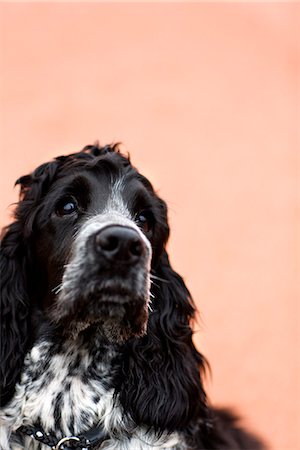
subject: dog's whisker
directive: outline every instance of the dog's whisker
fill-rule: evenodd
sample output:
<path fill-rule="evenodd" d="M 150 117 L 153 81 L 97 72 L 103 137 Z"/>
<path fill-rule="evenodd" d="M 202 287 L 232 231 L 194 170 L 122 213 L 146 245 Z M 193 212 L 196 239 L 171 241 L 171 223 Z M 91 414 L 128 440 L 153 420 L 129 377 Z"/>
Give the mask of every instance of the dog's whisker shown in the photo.
<path fill-rule="evenodd" d="M 151 272 L 150 274 L 150 278 L 151 280 L 154 279 L 162 282 L 169 283 L 170 283 L 170 281 L 157 276 L 152 274 Z"/>
<path fill-rule="evenodd" d="M 59 285 L 55 287 L 51 290 L 54 294 L 58 294 L 63 288 L 63 286 L 61 282 Z"/>
<path fill-rule="evenodd" d="M 151 285 L 152 285 L 158 288 L 159 289 L 160 289 L 160 285 L 155 282 L 154 281 L 150 279 L 150 281 Z"/>

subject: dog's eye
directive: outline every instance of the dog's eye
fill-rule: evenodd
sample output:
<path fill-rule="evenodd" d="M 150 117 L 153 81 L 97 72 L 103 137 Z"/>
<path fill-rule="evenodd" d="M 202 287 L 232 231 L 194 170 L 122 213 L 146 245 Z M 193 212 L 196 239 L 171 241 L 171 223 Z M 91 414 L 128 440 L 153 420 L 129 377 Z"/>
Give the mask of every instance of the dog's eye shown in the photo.
<path fill-rule="evenodd" d="M 136 216 L 136 220 L 137 224 L 142 230 L 145 234 L 146 233 L 152 230 L 154 222 L 154 218 L 152 212 L 150 211 L 142 211 Z"/>
<path fill-rule="evenodd" d="M 67 197 L 61 200 L 60 200 L 56 206 L 56 214 L 59 216 L 71 215 L 72 213 L 77 212 L 78 208 L 78 205 L 76 200 L 72 197 Z"/>

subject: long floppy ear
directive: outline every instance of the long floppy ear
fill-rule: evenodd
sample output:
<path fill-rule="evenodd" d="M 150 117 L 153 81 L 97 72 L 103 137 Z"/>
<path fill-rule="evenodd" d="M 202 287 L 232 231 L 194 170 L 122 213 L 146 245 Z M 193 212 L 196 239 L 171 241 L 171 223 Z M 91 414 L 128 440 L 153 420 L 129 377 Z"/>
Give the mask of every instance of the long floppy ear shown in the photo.
<path fill-rule="evenodd" d="M 22 241 L 22 232 L 20 223 L 16 221 L 7 228 L 2 240 L 0 254 L 1 291 L 0 308 L 1 321 L 0 372 L 0 391 L 1 405 L 4 405 L 13 395 L 15 384 L 19 378 L 28 342 L 29 300 L 28 301 L 25 270 L 25 256 Z"/>
<path fill-rule="evenodd" d="M 0 254 L 1 287 L 0 310 L 1 325 L 0 344 L 0 404 L 4 405 L 13 395 L 16 382 L 19 380 L 25 355 L 29 346 L 32 333 L 31 329 L 30 316 L 31 301 L 29 291 L 29 269 L 32 264 L 30 252 L 30 239 L 34 225 L 34 221 L 37 214 L 40 200 L 49 188 L 61 163 L 59 159 L 39 166 L 32 174 L 23 176 L 17 180 L 16 184 L 20 185 L 20 199 L 15 212 L 16 221 L 7 227 L 2 235 Z"/>
<path fill-rule="evenodd" d="M 159 263 L 156 268 L 152 291 L 154 296 L 151 307 L 152 311 L 149 318 L 148 331 L 146 336 L 128 345 L 129 356 L 125 360 L 122 373 L 123 381 L 120 381 L 120 400 L 125 410 L 132 416 L 136 423 L 151 426 L 158 430 L 187 430 L 199 416 L 205 421 L 208 413 L 206 403 L 206 396 L 202 385 L 201 374 L 205 365 L 205 359 L 196 349 L 192 341 L 192 332 L 189 321 L 193 318 L 195 311 L 189 292 L 180 276 L 170 266 L 167 254 L 164 250 Z"/>

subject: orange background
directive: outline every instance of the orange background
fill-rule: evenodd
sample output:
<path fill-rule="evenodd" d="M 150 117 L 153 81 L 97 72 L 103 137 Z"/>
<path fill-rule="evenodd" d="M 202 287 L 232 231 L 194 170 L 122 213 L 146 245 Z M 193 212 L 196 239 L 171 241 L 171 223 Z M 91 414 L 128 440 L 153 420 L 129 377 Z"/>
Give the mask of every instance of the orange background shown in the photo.
<path fill-rule="evenodd" d="M 40 4 L 2 3 L 1 8 L 1 187 L 1 225 L 8 222 L 8 204 L 16 200 L 18 194 L 12 189 L 15 179 L 51 157 L 77 150 L 99 138 L 102 144 L 122 140 L 136 166 L 151 179 L 161 195 L 169 203 L 172 234 L 169 249 L 173 265 L 184 277 L 203 315 L 195 337 L 199 348 L 209 358 L 214 377 L 206 383 L 209 394 L 214 404 L 234 406 L 244 417 L 247 425 L 261 434 L 274 449 L 297 449 L 297 408 L 300 394 L 297 390 L 296 227 L 296 146 L 299 141 L 299 96 L 297 100 L 297 37 L 299 45 L 300 3 L 157 4 L 57 3 Z"/>

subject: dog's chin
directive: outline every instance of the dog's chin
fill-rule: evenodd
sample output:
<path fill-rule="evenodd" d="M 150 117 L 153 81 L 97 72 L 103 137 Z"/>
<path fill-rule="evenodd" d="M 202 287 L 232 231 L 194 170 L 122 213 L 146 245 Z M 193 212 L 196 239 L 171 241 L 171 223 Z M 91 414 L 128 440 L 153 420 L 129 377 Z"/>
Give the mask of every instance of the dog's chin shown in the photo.
<path fill-rule="evenodd" d="M 108 291 L 103 291 L 96 294 L 91 294 L 83 299 L 75 300 L 73 304 L 72 312 L 64 317 L 64 333 L 73 339 L 77 339 L 79 336 L 91 340 L 96 338 L 115 343 L 122 343 L 135 337 L 140 337 L 146 334 L 148 318 L 148 298 L 123 293 Z"/>

